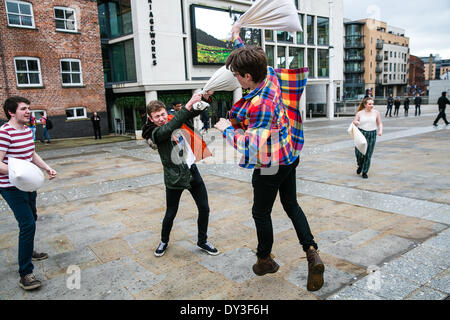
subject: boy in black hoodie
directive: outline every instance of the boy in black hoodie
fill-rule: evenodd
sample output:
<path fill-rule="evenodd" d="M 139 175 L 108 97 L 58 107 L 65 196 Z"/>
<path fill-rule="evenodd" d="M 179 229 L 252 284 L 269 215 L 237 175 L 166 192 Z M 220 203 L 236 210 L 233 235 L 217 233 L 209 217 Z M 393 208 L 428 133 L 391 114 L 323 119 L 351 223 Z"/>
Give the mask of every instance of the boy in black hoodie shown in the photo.
<path fill-rule="evenodd" d="M 207 241 L 207 231 L 209 216 L 209 209 L 207 191 L 205 185 L 197 168 L 192 159 L 193 155 L 190 149 L 186 144 L 183 137 L 178 129 L 190 119 L 200 114 L 201 111 L 191 110 L 194 104 L 201 101 L 202 96 L 199 94 L 194 94 L 190 101 L 174 115 L 170 122 L 168 116 L 165 106 L 161 101 L 155 100 L 150 102 L 147 106 L 148 121 L 142 128 L 143 132 L 142 135 L 144 139 L 149 139 L 156 145 L 163 165 L 164 173 L 164 181 L 166 188 L 166 201 L 167 207 L 164 219 L 162 224 L 161 241 L 154 253 L 158 257 L 163 256 L 168 246 L 169 237 L 178 208 L 182 192 L 186 189 L 190 192 L 194 199 L 198 209 L 199 214 L 197 222 L 198 228 L 198 238 L 197 245 L 203 250 L 212 255 L 216 255 L 220 253 L 214 246 Z"/>

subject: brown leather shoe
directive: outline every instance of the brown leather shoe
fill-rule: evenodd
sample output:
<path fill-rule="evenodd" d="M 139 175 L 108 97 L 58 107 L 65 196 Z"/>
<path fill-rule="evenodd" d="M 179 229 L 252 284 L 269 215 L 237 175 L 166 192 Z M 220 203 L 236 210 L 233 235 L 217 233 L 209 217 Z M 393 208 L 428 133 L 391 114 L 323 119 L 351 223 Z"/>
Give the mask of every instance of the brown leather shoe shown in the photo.
<path fill-rule="evenodd" d="M 273 259 L 273 255 L 271 254 L 266 258 L 262 259 L 258 257 L 256 264 L 253 265 L 253 270 L 256 275 L 261 276 L 262 276 L 268 273 L 274 273 L 278 271 L 279 267 L 279 266 Z"/>
<path fill-rule="evenodd" d="M 308 268 L 307 291 L 316 291 L 322 288 L 324 282 L 323 275 L 325 268 L 323 263 L 319 255 L 315 249 L 312 246 L 306 253 L 308 264 Z"/>

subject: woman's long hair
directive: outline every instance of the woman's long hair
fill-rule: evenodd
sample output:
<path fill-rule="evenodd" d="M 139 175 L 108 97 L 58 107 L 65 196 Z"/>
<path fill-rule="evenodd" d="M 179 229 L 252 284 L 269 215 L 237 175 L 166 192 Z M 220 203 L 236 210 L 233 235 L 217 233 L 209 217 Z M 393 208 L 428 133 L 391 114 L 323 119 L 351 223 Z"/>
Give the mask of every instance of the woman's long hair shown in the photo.
<path fill-rule="evenodd" d="M 361 102 L 356 112 L 357 113 L 364 109 L 365 107 L 365 106 L 369 100 L 375 100 L 371 97 L 365 97 Z"/>

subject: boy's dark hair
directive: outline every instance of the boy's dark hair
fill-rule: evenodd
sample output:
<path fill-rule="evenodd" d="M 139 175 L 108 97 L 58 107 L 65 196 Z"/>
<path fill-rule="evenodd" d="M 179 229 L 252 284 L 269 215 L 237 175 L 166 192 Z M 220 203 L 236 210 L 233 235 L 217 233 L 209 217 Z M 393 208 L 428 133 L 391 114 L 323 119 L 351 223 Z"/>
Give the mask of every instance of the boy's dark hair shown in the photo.
<path fill-rule="evenodd" d="M 172 102 L 173 107 L 174 106 L 182 103 L 178 101 L 173 101 L 175 102 Z"/>
<path fill-rule="evenodd" d="M 166 109 L 166 107 L 164 103 L 158 100 L 154 100 L 149 102 L 146 108 L 147 115 L 151 117 L 151 113 L 156 112 L 162 109 Z"/>
<path fill-rule="evenodd" d="M 258 83 L 264 80 L 267 74 L 267 68 L 268 62 L 267 57 L 263 49 L 258 46 L 251 45 L 239 48 L 233 51 L 228 57 L 226 61 L 226 66 L 230 71 L 239 73 L 243 78 L 248 72 L 252 77 L 253 82 Z"/>
<path fill-rule="evenodd" d="M 18 96 L 13 96 L 5 100 L 3 107 L 4 112 L 8 120 L 12 117 L 9 113 L 10 112 L 14 114 L 17 110 L 19 103 L 24 103 L 28 105 L 30 105 L 30 101 L 28 99 Z"/>

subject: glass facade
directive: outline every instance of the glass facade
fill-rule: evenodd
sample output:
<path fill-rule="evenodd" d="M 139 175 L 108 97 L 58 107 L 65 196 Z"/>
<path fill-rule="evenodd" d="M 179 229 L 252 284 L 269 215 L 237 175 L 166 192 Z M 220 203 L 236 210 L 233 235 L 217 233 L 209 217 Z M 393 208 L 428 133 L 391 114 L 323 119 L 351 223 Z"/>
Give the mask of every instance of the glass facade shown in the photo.
<path fill-rule="evenodd" d="M 133 33 L 132 25 L 132 21 L 130 0 L 98 0 L 98 11 L 100 30 L 102 39 L 111 39 L 119 37 Z"/>
<path fill-rule="evenodd" d="M 316 77 L 315 70 L 315 49 L 309 48 L 307 50 L 308 58 L 309 76 L 311 78 L 312 78 Z"/>
<path fill-rule="evenodd" d="M 304 44 L 304 32 L 297 32 L 297 44 Z M 304 22 L 303 24 L 304 15 L 302 14 L 298 14 L 299 18 L 300 24 L 302 28 L 303 31 L 304 29 Z"/>
<path fill-rule="evenodd" d="M 315 43 L 314 38 L 314 16 L 307 15 L 307 43 L 310 45 L 314 45 Z"/>
<path fill-rule="evenodd" d="M 268 65 L 274 67 L 275 67 L 274 58 L 274 46 L 270 45 L 266 45 L 266 53 L 268 60 Z"/>
<path fill-rule="evenodd" d="M 301 68 L 305 66 L 304 63 L 304 48 L 291 47 L 290 49 L 289 47 L 289 54 L 288 61 L 289 63 L 288 68 L 290 69 Z"/>
<path fill-rule="evenodd" d="M 318 60 L 318 77 L 329 77 L 329 50 L 327 49 L 319 49 L 317 50 Z"/>
<path fill-rule="evenodd" d="M 286 68 L 286 47 L 280 46 L 278 46 L 277 53 L 277 67 L 280 68 Z"/>
<path fill-rule="evenodd" d="M 317 29 L 318 45 L 328 45 L 329 43 L 329 18 L 319 17 L 317 17 Z"/>
<path fill-rule="evenodd" d="M 134 55 L 134 44 L 133 40 L 126 41 L 111 45 L 112 67 L 112 82 L 136 81 L 136 69 Z"/>

